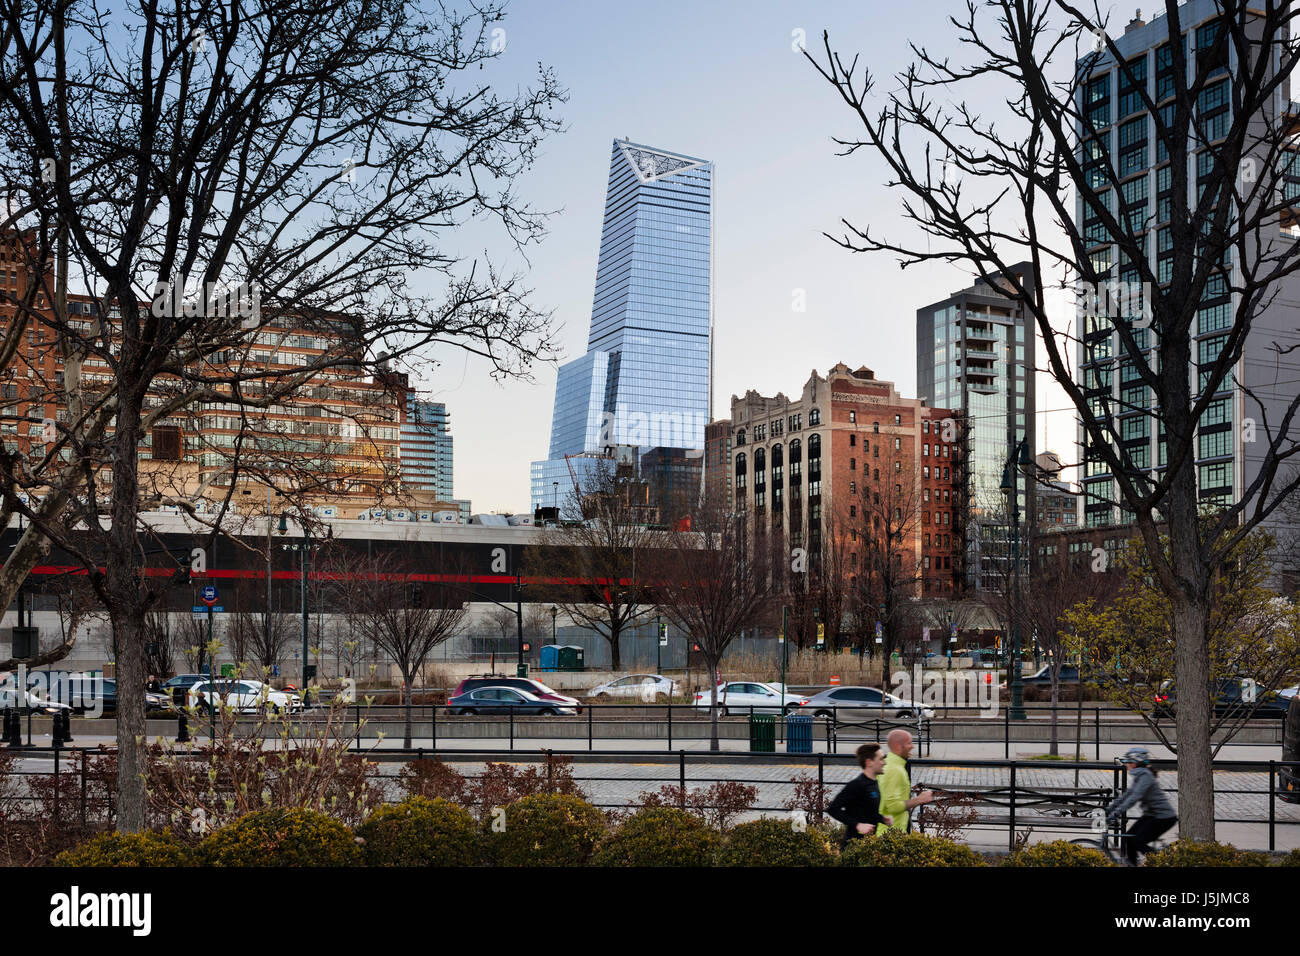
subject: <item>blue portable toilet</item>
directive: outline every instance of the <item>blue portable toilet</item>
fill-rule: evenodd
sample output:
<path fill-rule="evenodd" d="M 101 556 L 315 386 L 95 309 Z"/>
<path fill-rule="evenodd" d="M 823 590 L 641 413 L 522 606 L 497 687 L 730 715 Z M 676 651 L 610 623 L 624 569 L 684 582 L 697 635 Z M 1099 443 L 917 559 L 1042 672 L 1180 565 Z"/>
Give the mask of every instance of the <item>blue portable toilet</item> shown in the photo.
<path fill-rule="evenodd" d="M 540 648 L 539 670 L 544 671 L 554 671 L 558 669 L 559 655 L 559 645 L 545 645 Z"/>

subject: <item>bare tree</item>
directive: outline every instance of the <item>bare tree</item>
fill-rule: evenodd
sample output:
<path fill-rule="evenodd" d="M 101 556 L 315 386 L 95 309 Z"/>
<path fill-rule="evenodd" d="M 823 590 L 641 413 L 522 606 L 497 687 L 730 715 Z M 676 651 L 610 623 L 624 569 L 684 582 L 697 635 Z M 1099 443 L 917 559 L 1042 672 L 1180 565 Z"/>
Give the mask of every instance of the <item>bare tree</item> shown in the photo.
<path fill-rule="evenodd" d="M 154 611 L 146 619 L 146 668 L 149 674 L 162 678 L 170 676 L 172 670 L 175 639 L 172 616 L 166 612 Z"/>
<path fill-rule="evenodd" d="M 715 676 L 727 647 L 746 629 L 755 626 L 768 613 L 771 596 L 770 549 L 749 547 L 745 515 L 728 512 L 723 504 L 707 501 L 692 513 L 692 531 L 667 534 L 663 546 L 654 552 L 653 578 L 659 598 L 661 612 L 701 649 L 710 677 L 711 750 L 719 750 L 717 730 L 717 683 Z"/>
<path fill-rule="evenodd" d="M 504 642 L 517 637 L 518 624 L 516 612 L 507 607 L 502 606 L 493 608 L 485 614 L 486 618 L 496 635 Z"/>
<path fill-rule="evenodd" d="M 154 476 L 139 467 L 139 447 L 151 439 L 166 461 L 184 444 L 171 421 L 209 402 L 263 415 L 321 374 L 358 378 L 387 354 L 393 362 L 446 345 L 483 357 L 494 375 L 524 375 L 537 356 L 549 357 L 550 320 L 529 307 L 519 280 L 440 248 L 434 237 L 472 217 L 494 220 L 516 246 L 540 237 L 543 218 L 519 202 L 513 184 L 531 164 L 541 137 L 558 126 L 552 109 L 564 96 L 545 69 L 534 86 L 502 97 L 477 72 L 502 52 L 491 40 L 502 9 L 489 1 L 462 13 L 440 4 L 426 10 L 397 0 L 265 0 L 236 8 L 209 0 L 122 9 L 108 19 L 91 2 L 68 2 L 0 6 L 0 118 L 7 132 L 0 156 L 8 196 L 0 232 L 26 265 L 21 289 L 3 293 L 11 313 L 0 344 L 7 365 L 31 330 L 58 353 L 58 374 L 35 378 L 25 398 L 38 435 L 0 459 L 0 528 L 21 511 L 32 523 L 0 571 L 0 601 L 8 603 L 50 539 L 84 566 L 117 634 L 121 686 L 137 686 L 144 678 L 144 617 L 159 599 L 156 587 L 141 580 L 140 510 L 175 504 L 209 529 L 219 526 L 240 473 L 272 481 L 272 465 L 284 464 L 283 487 L 321 490 L 313 471 L 338 457 L 329 441 L 300 456 L 291 440 L 263 442 L 244 463 L 249 430 L 240 426 L 224 463 L 211 467 L 196 490 L 175 471 Z M 135 832 L 144 826 L 144 698 L 126 692 L 119 707 L 118 829 Z M 290 333 L 325 343 L 305 364 L 257 358 L 250 344 L 280 345 Z M 92 309 L 71 313 L 68 286 L 73 274 L 86 284 Z M 425 296 L 411 294 L 406 280 L 422 273 L 435 279 Z M 194 493 L 218 498 L 220 507 L 197 512 Z M 357 422 L 362 461 L 372 420 Z M 25 489 L 41 490 L 34 506 L 18 496 Z M 326 470 L 331 487 L 352 480 Z M 41 424 L 50 404 L 62 414 Z"/>
<path fill-rule="evenodd" d="M 232 653 L 237 663 L 251 665 L 264 672 L 270 672 L 285 659 L 286 654 L 300 633 L 300 618 L 294 614 L 284 613 L 245 612 L 230 614 L 227 634 Z"/>
<path fill-rule="evenodd" d="M 648 512 L 644 495 L 646 486 L 638 480 L 617 474 L 612 465 L 595 468 L 590 475 L 577 479 L 565 512 L 582 515 L 580 520 L 545 529 L 538 546 L 529 551 L 526 570 L 532 599 L 557 606 L 568 619 L 597 633 L 610 645 L 612 669 L 621 669 L 621 636 L 654 615 L 655 607 L 642 586 L 654 550 L 660 546 L 661 534 L 647 524 Z"/>
<path fill-rule="evenodd" d="M 921 592 L 922 570 L 922 522 L 931 518 L 930 502 L 923 501 L 922 485 L 917 456 L 911 450 L 897 449 L 886 438 L 877 442 L 884 447 L 883 455 L 866 460 L 873 466 L 869 475 L 864 468 L 860 495 L 851 500 L 849 519 L 860 560 L 856 560 L 853 601 L 862 621 L 880 621 L 884 664 L 886 669 L 896 648 L 918 646 L 919 621 L 912 609 Z M 941 511 L 939 502 L 934 502 L 934 514 Z"/>
<path fill-rule="evenodd" d="M 391 658 L 402 676 L 405 708 L 404 725 L 404 747 L 411 748 L 411 719 L 412 697 L 416 677 L 433 651 L 460 631 L 466 618 L 465 596 L 458 590 L 427 579 L 428 574 L 416 571 L 412 563 L 400 555 L 389 553 L 367 558 L 363 556 L 336 558 L 335 570 L 345 569 L 342 586 L 337 593 L 337 602 L 349 616 L 362 620 L 375 645 Z"/>
<path fill-rule="evenodd" d="M 1166 0 L 1163 18 L 1168 45 L 1156 50 L 1154 88 L 1148 81 L 1149 58 L 1133 59 L 1107 34 L 1100 8 L 1082 9 L 1064 0 L 992 0 L 950 21 L 963 45 L 976 54 L 969 67 L 912 47 L 915 60 L 885 92 L 870 71 L 834 52 L 827 34 L 812 64 L 854 115 L 860 134 L 838 141 L 847 154 L 869 153 L 886 165 L 890 184 L 902 191 L 904 217 L 919 228 L 920 239 L 887 238 L 848 224 L 839 244 L 852 251 L 884 251 L 908 265 L 929 261 L 967 264 L 987 282 L 1020 300 L 1042 334 L 1050 371 L 1077 411 L 1094 471 L 1110 475 L 1118 495 L 1084 484 L 1090 499 L 1115 503 L 1130 513 L 1153 560 L 1152 570 L 1173 617 L 1177 681 L 1183 687 L 1205 687 L 1209 678 L 1209 598 L 1216 569 L 1253 528 L 1268 520 L 1298 485 L 1294 423 L 1300 391 L 1240 380 L 1254 439 L 1247 481 L 1207 513 L 1197 492 L 1198 427 L 1241 362 L 1248 338 L 1274 350 L 1281 371 L 1298 345 L 1288 319 L 1261 320 L 1300 267 L 1294 192 L 1288 184 L 1293 146 L 1290 82 L 1300 50 L 1293 44 L 1295 7 L 1220 0 L 1214 21 L 1184 25 L 1185 6 Z M 1196 694 L 1177 710 L 1181 833 L 1189 839 L 1211 840 L 1214 833 L 1209 701 Z M 1107 69 L 1150 138 L 1139 139 L 1168 169 L 1151 193 L 1125 188 L 1133 172 L 1147 173 L 1146 159 L 1127 167 L 1110 148 L 1110 110 L 1088 96 Z M 1158 471 L 1126 441 L 1127 422 L 1163 429 L 1165 457 Z M 1084 291 L 1078 327 L 1060 328 L 1046 295 L 1054 288 Z M 1224 302 L 1223 338 L 1199 342 L 1202 303 Z M 1143 290 L 1137 307 L 1100 308 L 1098 293 L 1112 283 Z M 966 90 L 993 81 L 1005 89 L 994 112 L 968 109 Z M 1065 349 L 1083 341 L 1089 374 L 1077 377 Z M 1171 547 L 1160 548 L 1158 526 L 1169 523 Z"/>

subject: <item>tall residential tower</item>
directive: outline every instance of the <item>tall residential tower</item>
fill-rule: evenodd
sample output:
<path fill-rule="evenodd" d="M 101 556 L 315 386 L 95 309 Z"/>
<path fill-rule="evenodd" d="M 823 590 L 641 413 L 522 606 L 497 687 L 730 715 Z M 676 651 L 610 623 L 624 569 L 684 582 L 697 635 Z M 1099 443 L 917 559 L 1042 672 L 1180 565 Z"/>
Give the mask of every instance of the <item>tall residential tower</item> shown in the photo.
<path fill-rule="evenodd" d="M 980 281 L 916 312 L 918 398 L 929 405 L 959 411 L 967 426 L 967 465 L 963 495 L 970 512 L 966 523 L 965 566 L 968 586 L 980 589 L 994 588 L 1006 576 L 1006 507 L 1000 487 L 1004 465 L 1014 444 L 1025 437 L 1031 458 L 1035 454 L 1034 435 L 1035 398 L 1035 329 L 1010 287 Z M 1020 511 L 1023 521 L 1035 513 L 1033 483 L 1020 483 Z M 1010 267 L 1021 283 L 1032 291 L 1032 272 L 1027 262 Z"/>

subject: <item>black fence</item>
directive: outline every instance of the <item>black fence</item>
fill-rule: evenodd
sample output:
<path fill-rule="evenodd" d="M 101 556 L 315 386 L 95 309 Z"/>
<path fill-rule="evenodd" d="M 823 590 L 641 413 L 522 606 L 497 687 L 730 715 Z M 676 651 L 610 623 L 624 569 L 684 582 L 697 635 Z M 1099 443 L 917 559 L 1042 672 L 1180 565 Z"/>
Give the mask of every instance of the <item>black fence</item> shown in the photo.
<path fill-rule="evenodd" d="M 948 807 L 958 804 L 968 809 L 961 830 L 1005 831 L 1010 849 L 1033 834 L 1081 837 L 1097 833 L 1096 812 L 1127 787 L 1126 770 L 1113 762 L 1057 762 L 1046 768 L 1039 761 L 929 759 L 918 757 L 908 763 L 914 787 L 934 790 L 937 800 L 912 812 L 913 829 L 933 833 Z M 758 787 L 759 797 L 746 814 L 803 813 L 814 823 L 839 787 L 858 772 L 851 753 L 783 754 L 758 755 L 680 750 L 648 760 L 645 751 L 602 751 L 597 759 L 580 750 L 536 750 L 512 754 L 513 762 L 544 762 L 549 767 L 563 762 L 593 804 L 611 811 L 639 805 L 640 794 L 666 786 L 676 787 L 684 802 L 687 792 L 725 782 Z M 32 748 L 14 752 L 12 764 L 0 777 L 0 817 L 11 820 L 40 812 L 68 825 L 102 826 L 112 819 L 116 782 L 109 760 L 115 753 L 103 748 Z M 1216 824 L 1248 825 L 1263 829 L 1261 845 L 1274 852 L 1282 829 L 1300 827 L 1300 791 L 1281 789 L 1283 773 L 1300 780 L 1300 762 L 1266 761 L 1216 761 L 1216 773 L 1240 773 L 1236 787 L 1216 786 L 1216 796 L 1238 804 L 1238 809 L 1215 813 Z M 440 758 L 454 765 L 488 763 L 501 753 L 440 753 L 417 747 L 411 750 L 375 750 L 367 755 L 378 764 L 380 789 L 388 801 L 401 798 L 396 776 L 405 762 Z M 1035 777 L 1046 769 L 1078 773 L 1078 784 L 1046 785 Z M 943 774 L 957 770 L 983 773 L 981 782 L 943 783 Z M 1168 786 L 1169 776 L 1158 777 L 1165 791 L 1176 797 L 1178 788 Z M 1173 770 L 1173 762 L 1154 761 L 1156 770 Z M 611 774 L 614 765 L 629 769 Z M 766 776 L 753 769 L 766 766 Z M 462 774 L 472 781 L 478 773 Z"/>
<path fill-rule="evenodd" d="M 412 704 L 413 745 L 454 752 L 458 739 L 500 740 L 502 751 L 535 750 L 537 740 L 584 742 L 591 752 L 599 742 L 622 741 L 662 744 L 661 750 L 672 751 L 675 743 L 709 738 L 709 708 L 688 704 L 599 704 L 582 704 L 574 715 L 523 716 L 515 713 L 460 715 L 448 705 Z M 934 743 L 1001 743 L 1004 759 L 1010 760 L 1012 744 L 1047 743 L 1051 706 L 1025 705 L 1026 719 L 1012 719 L 1009 707 L 999 707 L 995 713 L 980 707 L 932 708 L 933 716 L 901 715 L 897 708 L 855 710 L 854 720 L 832 712 L 827 716 L 814 716 L 813 747 L 832 754 L 871 739 L 880 743 L 892 729 L 903 728 L 914 734 L 920 756 L 928 756 Z M 1140 716 L 1111 707 L 1058 708 L 1057 748 L 1100 760 L 1102 743 L 1151 743 L 1151 730 Z M 358 705 L 349 708 L 361 747 L 381 731 L 391 740 L 404 723 L 406 708 L 401 705 Z M 807 712 L 794 710 L 779 716 L 774 708 L 731 706 L 719 718 L 723 739 L 747 739 L 750 735 L 738 727 L 766 714 L 775 717 L 775 743 L 784 748 L 790 743 L 788 716 Z M 1235 728 L 1230 740 L 1247 732 L 1251 739 L 1241 742 L 1277 746 L 1281 754 L 1285 717 L 1262 716 L 1250 719 Z M 1161 730 L 1174 731 L 1173 718 L 1156 721 Z M 483 753 L 483 745 L 469 748 Z"/>

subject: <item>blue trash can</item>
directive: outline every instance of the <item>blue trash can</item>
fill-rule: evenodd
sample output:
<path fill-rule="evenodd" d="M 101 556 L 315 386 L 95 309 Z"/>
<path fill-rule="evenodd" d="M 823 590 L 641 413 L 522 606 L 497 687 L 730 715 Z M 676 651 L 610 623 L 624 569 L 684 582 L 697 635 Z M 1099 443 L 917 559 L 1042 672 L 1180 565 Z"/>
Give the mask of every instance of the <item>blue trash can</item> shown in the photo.
<path fill-rule="evenodd" d="M 793 714 L 786 717 L 786 749 L 788 753 L 809 754 L 813 753 L 812 740 L 813 716 Z"/>

